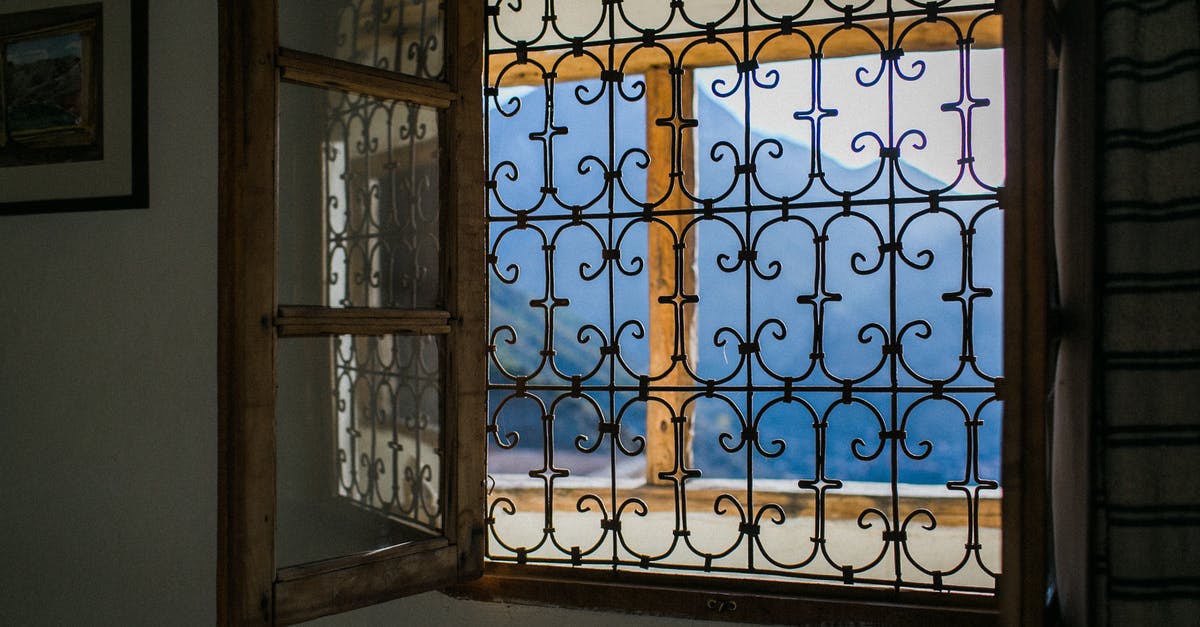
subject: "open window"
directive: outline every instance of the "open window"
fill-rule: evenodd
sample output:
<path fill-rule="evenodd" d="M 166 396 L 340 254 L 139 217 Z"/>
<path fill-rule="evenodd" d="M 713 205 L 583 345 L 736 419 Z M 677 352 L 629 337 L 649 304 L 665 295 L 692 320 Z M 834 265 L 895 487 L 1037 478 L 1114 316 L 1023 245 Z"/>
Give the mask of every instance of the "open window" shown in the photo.
<path fill-rule="evenodd" d="M 407 1 L 308 3 L 223 3 L 222 8 L 221 410 L 222 438 L 221 621 L 228 624 L 291 623 L 469 579 L 481 570 L 482 453 L 469 445 L 482 439 L 483 377 L 480 367 L 485 281 L 471 269 L 483 265 L 481 120 L 479 88 L 482 12 L 454 3 Z"/>
<path fill-rule="evenodd" d="M 1045 43 L 1041 3 L 892 2 L 796 3 L 767 0 L 512 2 L 357 1 L 320 5 L 222 2 L 219 613 L 223 624 L 289 623 L 485 576 L 457 590 L 473 597 L 768 622 L 861 620 L 903 624 L 1038 623 L 1044 597 Z M 932 62 L 922 52 L 992 47 L 1005 44 L 1005 183 L 976 177 L 976 198 L 955 198 L 933 183 L 905 181 L 904 159 L 928 138 L 899 132 L 891 92 Z M 859 85 L 881 89 L 889 109 L 884 132 L 848 129 L 851 150 L 873 155 L 865 183 L 833 179 L 820 150 L 753 135 L 771 129 L 745 124 L 716 133 L 695 124 L 701 106 L 756 112 L 776 79 L 822 84 L 817 71 L 853 55 L 873 55 L 871 68 L 846 70 Z M 972 471 L 968 450 L 949 514 L 908 499 L 903 464 L 922 462 L 928 449 L 904 418 L 953 404 L 961 446 L 969 449 L 1001 404 L 1003 505 L 986 497 L 996 478 Z M 981 370 L 972 335 L 976 313 L 959 315 L 956 360 L 975 377 L 969 385 L 904 362 L 935 331 L 905 319 L 906 294 L 920 292 L 940 307 L 965 311 L 988 298 L 1004 321 L 1003 358 Z M 859 278 L 881 277 L 888 316 L 849 324 L 851 343 L 875 359 L 862 374 L 825 373 L 822 382 L 789 371 L 787 342 L 810 339 L 799 355 L 817 371 L 826 366 L 823 309 L 855 313 L 829 279 L 834 260 Z M 789 556 L 767 573 L 727 562 L 770 564 L 758 542 L 784 519 L 817 521 L 807 541 L 822 552 L 826 514 L 838 509 L 883 552 L 881 560 L 830 560 L 813 576 Z M 541 97 L 540 125 L 521 139 L 567 160 L 544 159 L 533 176 L 484 157 L 484 121 L 516 116 L 517 89 L 568 89 L 568 98 Z M 671 565 L 643 547 L 608 550 L 655 507 L 664 513 L 667 544 L 694 541 L 683 510 L 714 516 L 728 538 Z M 898 271 L 921 271 L 926 249 L 899 234 L 919 216 L 957 223 L 947 255 L 958 260 L 958 290 L 895 277 Z M 838 500 L 848 479 L 827 468 L 829 414 L 848 410 L 867 430 L 844 435 L 854 461 L 884 469 L 887 491 Z M 983 574 L 983 585 L 908 555 L 933 518 L 965 529 L 960 553 Z M 488 473 L 483 458 L 523 453 L 506 412 L 521 404 L 536 448 L 508 474 L 537 484 L 531 490 Z M 485 32 L 508 12 L 537 12 L 531 31 L 500 47 L 511 60 L 485 65 Z M 978 224 L 1002 212 L 988 241 L 1004 248 L 1003 276 L 980 282 L 972 255 Z M 603 142 L 572 130 L 573 156 L 556 117 L 572 101 L 597 111 Z M 559 541 L 554 509 L 562 502 L 587 519 L 605 546 Z M 490 307 L 531 309 L 542 314 L 528 330 L 486 324 L 489 273 L 500 277 Z M 606 457 L 601 487 L 569 484 L 559 452 L 585 460 Z M 486 196 L 523 179 L 547 205 L 487 208 Z M 795 118 L 811 132 L 837 118 L 811 87 Z M 976 109 L 960 67 L 954 93 L 936 103 L 943 114 L 965 120 Z M 729 485 L 701 485 L 695 471 L 713 453 L 736 461 Z M 860 227 L 870 244 L 831 251 L 841 241 L 804 216 L 824 212 L 824 222 Z M 523 502 L 543 507 L 518 543 L 496 525 Z M 727 321 L 698 312 L 714 300 L 700 282 L 713 279 L 736 304 Z M 778 446 L 775 421 L 792 414 L 808 417 L 800 445 Z M 788 242 L 799 242 L 811 268 L 780 286 Z M 650 10 L 669 27 L 617 30 L 618 14 Z M 642 460 L 629 474 L 648 496 L 620 495 L 617 456 Z M 541 277 L 515 273 L 499 243 L 545 265 Z M 780 293 L 802 317 L 762 316 L 760 297 Z M 695 163 L 713 163 L 737 189 L 711 192 Z M 625 309 L 611 297 L 623 281 L 645 296 L 644 312 Z M 814 462 L 797 478 L 778 461 L 801 448 Z M 983 520 L 1003 527 L 1003 544 L 984 557 Z M 600 15 L 599 49 L 571 39 Z M 971 134 L 964 131 L 954 167 L 971 171 Z M 794 151 L 805 152 L 804 166 L 767 175 Z M 697 416 L 715 410 L 729 418 L 705 433 Z M 537 291 L 523 297 L 502 287 L 532 278 Z M 618 117 L 640 130 L 630 143 L 616 136 Z M 693 363 L 703 341 L 722 351 Z M 557 42 L 533 45 L 538 32 L 559 33 Z M 922 34 L 934 29 L 951 35 L 932 44 Z M 718 449 L 698 452 L 699 438 L 716 441 Z M 794 190 L 824 189 L 821 200 Z"/>
<path fill-rule="evenodd" d="M 1014 24 L 1030 33 L 1021 5 L 965 2 L 807 3 L 701 0 L 665 3 L 489 3 L 486 84 L 489 147 L 490 305 L 488 564 L 484 581 L 463 591 L 478 598 L 551 602 L 564 596 L 610 607 L 770 621 L 799 608 L 812 615 L 957 623 L 997 617 L 1006 581 L 1029 581 L 1009 544 L 1024 497 L 1021 439 L 1039 432 L 1041 410 L 1023 406 L 1031 381 L 1022 359 L 1039 359 L 1041 335 L 1020 336 L 1024 316 L 1041 306 L 1038 248 L 1028 257 L 1045 205 L 1015 194 L 1036 162 L 1019 152 L 1037 144 L 1004 141 L 1006 124 L 1026 141 L 1037 140 L 1045 104 L 1011 110 L 1028 91 L 1021 50 L 1007 50 L 1008 80 L 1000 47 L 1018 45 Z M 885 608 L 828 609 L 848 599 L 897 602 Z M 801 602 L 762 599 L 766 589 Z"/>

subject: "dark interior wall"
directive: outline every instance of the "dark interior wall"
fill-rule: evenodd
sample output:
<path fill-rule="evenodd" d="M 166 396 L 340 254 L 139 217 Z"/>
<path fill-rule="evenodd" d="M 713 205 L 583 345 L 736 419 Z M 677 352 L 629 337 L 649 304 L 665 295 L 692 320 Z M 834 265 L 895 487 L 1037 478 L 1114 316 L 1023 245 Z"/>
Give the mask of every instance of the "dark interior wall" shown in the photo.
<path fill-rule="evenodd" d="M 216 360 L 217 94 L 216 2 L 202 0 L 150 3 L 149 60 L 150 209 L 0 217 L 0 474 L 4 479 L 0 509 L 0 623 L 15 625 L 72 624 L 211 624 L 215 619 L 216 486 Z M 22 2 L 4 2 L 5 11 Z"/>

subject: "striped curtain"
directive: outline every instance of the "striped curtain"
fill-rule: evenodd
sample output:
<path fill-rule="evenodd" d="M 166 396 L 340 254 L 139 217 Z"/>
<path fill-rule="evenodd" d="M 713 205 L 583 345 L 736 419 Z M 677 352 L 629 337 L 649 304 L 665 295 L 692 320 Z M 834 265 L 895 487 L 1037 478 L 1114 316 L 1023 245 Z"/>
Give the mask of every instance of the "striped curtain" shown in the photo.
<path fill-rule="evenodd" d="M 1093 608 L 1097 625 L 1200 625 L 1200 215 L 1200 0 L 1109 0 L 1101 6 L 1099 40 L 1100 135 L 1099 139 L 1102 327 L 1099 384 L 1102 407 L 1096 445 Z"/>

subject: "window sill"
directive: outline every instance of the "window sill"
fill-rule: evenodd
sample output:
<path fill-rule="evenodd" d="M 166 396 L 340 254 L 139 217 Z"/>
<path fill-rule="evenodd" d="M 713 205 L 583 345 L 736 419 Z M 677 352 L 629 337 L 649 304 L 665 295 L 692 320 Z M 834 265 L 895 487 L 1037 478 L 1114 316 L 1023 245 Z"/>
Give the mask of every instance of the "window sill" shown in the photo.
<path fill-rule="evenodd" d="M 463 599 L 707 620 L 752 623 L 803 625 L 886 625 L 898 627 L 928 627 L 969 624 L 973 627 L 988 627 L 999 624 L 998 607 L 995 596 L 895 590 L 877 587 L 832 585 L 591 569 L 488 563 L 482 579 L 444 589 L 447 594 Z"/>

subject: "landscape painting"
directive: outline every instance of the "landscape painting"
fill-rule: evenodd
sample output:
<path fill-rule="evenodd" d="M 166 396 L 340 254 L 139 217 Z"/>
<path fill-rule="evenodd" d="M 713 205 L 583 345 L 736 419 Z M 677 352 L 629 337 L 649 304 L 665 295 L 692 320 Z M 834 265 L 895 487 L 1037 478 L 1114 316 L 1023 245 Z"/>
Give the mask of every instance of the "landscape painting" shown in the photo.
<path fill-rule="evenodd" d="M 100 54 L 100 4 L 58 8 L 3 16 L 4 27 L 0 35 L 0 55 L 3 59 L 0 77 L 0 167 L 10 167 L 103 159 Z"/>

